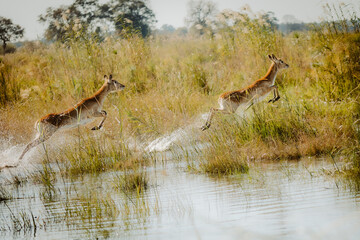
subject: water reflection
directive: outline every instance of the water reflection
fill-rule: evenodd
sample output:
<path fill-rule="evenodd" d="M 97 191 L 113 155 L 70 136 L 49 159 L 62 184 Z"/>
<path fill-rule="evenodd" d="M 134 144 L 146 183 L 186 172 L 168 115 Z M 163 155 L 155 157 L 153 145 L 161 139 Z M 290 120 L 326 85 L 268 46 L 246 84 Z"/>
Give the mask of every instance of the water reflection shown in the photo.
<path fill-rule="evenodd" d="M 323 170 L 332 170 L 334 167 L 330 161 L 315 159 L 275 163 L 257 163 L 252 166 L 249 174 L 219 179 L 185 171 L 186 167 L 170 163 L 146 170 L 150 180 L 148 190 L 131 193 L 114 189 L 114 177 L 121 173 L 110 172 L 95 176 L 87 176 L 81 179 L 68 179 L 53 182 L 56 196 L 50 200 L 40 196 L 45 188 L 43 184 L 35 184 L 30 180 L 17 184 L 10 183 L 19 173 L 3 171 L 0 176 L 2 187 L 11 194 L 12 200 L 0 202 L 0 238 L 10 239 L 19 237 L 40 239 L 87 238 L 95 238 L 166 239 L 291 239 L 357 239 L 360 235 L 360 210 L 358 194 L 345 188 L 333 178 L 326 175 Z"/>

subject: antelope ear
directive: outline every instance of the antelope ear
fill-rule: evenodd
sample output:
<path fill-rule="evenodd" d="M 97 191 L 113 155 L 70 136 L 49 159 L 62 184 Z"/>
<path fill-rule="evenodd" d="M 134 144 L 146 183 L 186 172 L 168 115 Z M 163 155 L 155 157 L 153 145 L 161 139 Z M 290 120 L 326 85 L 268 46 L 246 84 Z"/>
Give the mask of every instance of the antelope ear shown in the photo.
<path fill-rule="evenodd" d="M 272 53 L 272 58 L 275 60 L 277 60 L 277 57 L 273 54 Z"/>
<path fill-rule="evenodd" d="M 112 75 L 110 73 L 109 77 L 109 80 L 112 80 Z"/>
<path fill-rule="evenodd" d="M 273 60 L 273 59 L 272 55 L 268 55 L 268 57 L 272 62 Z"/>

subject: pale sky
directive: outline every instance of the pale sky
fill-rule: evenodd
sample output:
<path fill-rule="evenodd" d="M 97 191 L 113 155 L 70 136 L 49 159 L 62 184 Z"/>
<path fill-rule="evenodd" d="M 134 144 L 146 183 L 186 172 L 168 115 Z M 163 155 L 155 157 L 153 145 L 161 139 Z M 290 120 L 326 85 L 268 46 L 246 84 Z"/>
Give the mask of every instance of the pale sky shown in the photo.
<path fill-rule="evenodd" d="M 308 22 L 317 21 L 323 14 L 323 5 L 328 2 L 333 3 L 340 3 L 336 0 L 212 0 L 216 3 L 219 10 L 227 9 L 238 10 L 247 3 L 254 12 L 263 11 L 270 11 L 274 12 L 276 17 L 281 21 L 283 16 L 289 14 L 294 16 L 301 21 Z M 23 40 L 31 40 L 40 39 L 44 32 L 45 26 L 38 22 L 38 16 L 45 13 L 48 7 L 58 7 L 62 5 L 69 5 L 75 0 L 0 0 L 0 16 L 12 19 L 13 22 L 25 28 L 25 35 Z M 154 12 L 158 21 L 156 25 L 158 28 L 164 24 L 169 24 L 175 27 L 185 26 L 184 19 L 187 13 L 187 6 L 188 0 L 148 0 L 150 7 Z M 343 0 L 344 3 L 351 3 L 359 14 L 360 11 L 360 2 L 357 0 Z"/>

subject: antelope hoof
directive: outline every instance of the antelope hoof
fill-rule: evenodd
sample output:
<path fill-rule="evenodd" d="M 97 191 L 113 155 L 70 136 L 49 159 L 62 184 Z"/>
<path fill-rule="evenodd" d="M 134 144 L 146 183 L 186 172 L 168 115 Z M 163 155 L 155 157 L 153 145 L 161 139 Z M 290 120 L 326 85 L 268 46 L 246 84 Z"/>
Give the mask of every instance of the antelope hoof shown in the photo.
<path fill-rule="evenodd" d="M 101 128 L 97 126 L 94 127 L 90 130 L 99 130 Z"/>
<path fill-rule="evenodd" d="M 273 103 L 279 100 L 281 98 L 279 96 L 273 99 L 272 100 Z"/>
<path fill-rule="evenodd" d="M 281 98 L 279 96 L 275 98 L 269 100 L 268 103 L 272 102 L 273 103 L 279 100 Z"/>
<path fill-rule="evenodd" d="M 200 128 L 202 129 L 200 130 L 204 131 L 210 128 L 210 124 L 206 124 Z"/>

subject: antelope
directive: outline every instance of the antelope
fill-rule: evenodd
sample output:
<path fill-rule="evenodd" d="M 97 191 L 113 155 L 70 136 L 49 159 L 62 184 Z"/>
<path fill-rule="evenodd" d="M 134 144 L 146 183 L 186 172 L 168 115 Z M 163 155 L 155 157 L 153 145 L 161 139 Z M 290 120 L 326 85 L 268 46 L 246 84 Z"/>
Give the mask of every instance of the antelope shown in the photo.
<path fill-rule="evenodd" d="M 72 108 L 60 113 L 52 113 L 45 116 L 41 118 L 35 123 L 35 127 L 37 131 L 37 135 L 35 139 L 27 145 L 19 158 L 20 161 L 28 151 L 32 148 L 45 141 L 51 137 L 57 130 L 64 129 L 73 128 L 77 126 L 86 124 L 93 121 L 96 117 L 102 117 L 102 119 L 98 126 L 94 126 L 91 130 L 97 130 L 101 129 L 107 117 L 106 111 L 102 110 L 102 107 L 105 99 L 109 93 L 115 92 L 123 90 L 125 86 L 112 78 L 112 74 L 107 77 L 107 75 L 104 75 L 104 83 L 100 89 L 94 94 L 90 97 L 83 99 Z"/>
<path fill-rule="evenodd" d="M 219 98 L 218 101 L 220 108 L 211 108 L 210 112 L 205 125 L 201 127 L 203 131 L 207 129 L 211 126 L 211 122 L 213 117 L 215 113 L 221 113 L 228 114 L 235 113 L 240 106 L 245 106 L 247 110 L 255 103 L 259 102 L 265 98 L 272 90 L 274 94 L 274 97 L 268 101 L 274 103 L 280 99 L 278 88 L 275 84 L 275 80 L 277 73 L 280 69 L 285 69 L 289 67 L 289 65 L 276 57 L 274 54 L 268 55 L 268 56 L 272 63 L 268 71 L 265 76 L 255 81 L 250 85 L 242 89 L 223 93 Z"/>

